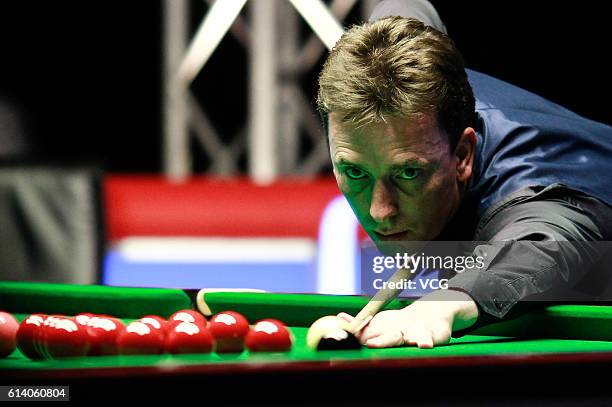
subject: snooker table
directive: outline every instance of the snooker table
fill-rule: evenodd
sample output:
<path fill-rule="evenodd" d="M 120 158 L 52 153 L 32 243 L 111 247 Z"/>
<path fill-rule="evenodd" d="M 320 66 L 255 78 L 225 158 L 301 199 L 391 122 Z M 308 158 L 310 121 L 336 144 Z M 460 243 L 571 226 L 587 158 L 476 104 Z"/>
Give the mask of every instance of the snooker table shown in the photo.
<path fill-rule="evenodd" d="M 600 305 L 562 305 L 550 306 L 510 321 L 485 327 L 433 349 L 419 349 L 410 347 L 316 352 L 305 348 L 305 337 L 309 325 L 319 317 L 343 311 L 355 314 L 367 303 L 368 297 L 244 292 L 207 292 L 204 298 L 211 314 L 230 309 L 244 314 L 251 323 L 263 318 L 278 318 L 288 325 L 295 338 L 292 350 L 284 353 L 226 354 L 103 356 L 44 361 L 29 360 L 17 350 L 0 362 L 0 385 L 70 385 L 70 400 L 114 400 L 121 398 L 174 400 L 178 391 L 186 396 L 196 394 L 198 399 L 211 405 L 276 404 L 283 405 L 350 402 L 353 406 L 391 403 L 434 404 L 483 402 L 523 404 L 548 402 L 581 405 L 585 403 L 609 403 L 612 398 L 612 339 L 612 307 Z M 13 313 L 19 320 L 34 312 L 74 315 L 83 311 L 113 315 L 128 321 L 150 313 L 166 317 L 178 310 L 195 307 L 196 290 L 107 287 L 18 282 L 0 282 L 0 309 Z M 410 300 L 397 299 L 387 305 L 391 310 L 406 306 Z"/>

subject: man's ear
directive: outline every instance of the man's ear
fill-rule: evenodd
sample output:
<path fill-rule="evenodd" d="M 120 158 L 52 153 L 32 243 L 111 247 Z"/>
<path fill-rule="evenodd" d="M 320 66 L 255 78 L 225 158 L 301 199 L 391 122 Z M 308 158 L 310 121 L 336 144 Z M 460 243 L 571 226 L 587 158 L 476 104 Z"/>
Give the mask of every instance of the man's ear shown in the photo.
<path fill-rule="evenodd" d="M 472 174 L 473 166 L 475 155 L 477 139 L 475 130 L 468 126 L 462 133 L 455 149 L 454 154 L 457 160 L 457 164 L 456 168 L 457 174 L 457 180 L 460 182 L 467 182 Z"/>

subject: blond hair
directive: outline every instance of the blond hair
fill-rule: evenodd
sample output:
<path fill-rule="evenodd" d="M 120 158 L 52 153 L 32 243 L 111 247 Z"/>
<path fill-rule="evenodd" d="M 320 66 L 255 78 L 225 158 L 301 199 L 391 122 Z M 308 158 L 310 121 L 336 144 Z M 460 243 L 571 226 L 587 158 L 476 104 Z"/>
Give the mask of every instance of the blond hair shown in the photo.
<path fill-rule="evenodd" d="M 398 17 L 388 17 L 375 22 L 352 27 L 344 34 L 331 51 L 320 74 L 317 106 L 325 121 L 329 112 L 337 113 L 343 122 L 358 126 L 385 121 L 390 117 L 402 117 L 409 118 L 432 112 L 436 114 L 439 123 L 449 136 L 453 146 L 465 127 L 472 126 L 475 119 L 475 100 L 465 71 L 463 58 L 449 37 L 417 20 Z"/>

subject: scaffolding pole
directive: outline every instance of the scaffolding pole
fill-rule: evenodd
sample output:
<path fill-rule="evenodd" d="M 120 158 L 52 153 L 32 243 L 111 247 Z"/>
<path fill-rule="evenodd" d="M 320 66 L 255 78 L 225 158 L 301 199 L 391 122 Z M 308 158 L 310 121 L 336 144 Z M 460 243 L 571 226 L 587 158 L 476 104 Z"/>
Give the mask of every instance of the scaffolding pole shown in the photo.
<path fill-rule="evenodd" d="M 175 79 L 175 74 L 181 62 L 187 45 L 188 33 L 187 23 L 189 19 L 188 0 L 165 0 L 163 4 L 164 26 L 163 73 L 163 130 L 163 163 L 164 171 L 168 179 L 179 182 L 189 175 L 191 167 L 189 148 L 189 132 L 188 117 L 184 94 L 185 88 L 177 83 Z"/>
<path fill-rule="evenodd" d="M 250 58 L 249 119 L 248 150 L 249 160 L 249 175 L 254 182 L 261 184 L 273 182 L 278 175 L 279 165 L 279 155 L 277 151 L 277 94 L 276 23 L 276 0 L 258 0 L 250 2 L 252 40 Z"/>

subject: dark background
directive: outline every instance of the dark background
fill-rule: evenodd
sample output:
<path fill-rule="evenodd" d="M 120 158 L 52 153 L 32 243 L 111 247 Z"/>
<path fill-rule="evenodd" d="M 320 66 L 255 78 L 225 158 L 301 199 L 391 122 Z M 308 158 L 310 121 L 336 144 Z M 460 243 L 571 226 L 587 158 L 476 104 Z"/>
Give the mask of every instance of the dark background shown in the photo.
<path fill-rule="evenodd" d="M 36 160 L 66 163 L 94 163 L 112 172 L 156 172 L 161 170 L 161 44 L 162 2 L 153 0 L 88 2 L 71 0 L 54 2 L 40 1 L 1 2 L 0 9 L 1 62 L 0 67 L 0 101 L 11 105 L 19 111 L 25 137 L 32 141 L 31 155 Z M 501 78 L 549 98 L 589 118 L 612 124 L 608 99 L 611 92 L 609 16 L 605 2 L 590 0 L 570 4 L 554 1 L 462 1 L 442 0 L 435 3 L 465 58 L 469 67 Z M 229 35 L 196 79 L 192 87 L 219 133 L 225 136 L 236 133 L 246 120 L 248 59 L 246 51 Z M 314 98 L 318 68 L 301 78 L 303 88 Z M 203 1 L 192 1 L 193 31 L 207 9 Z M 359 23 L 360 10 L 355 10 L 344 24 Z M 205 170 L 208 161 L 196 159 L 197 170 Z M 304 38 L 308 30 L 303 26 Z"/>

